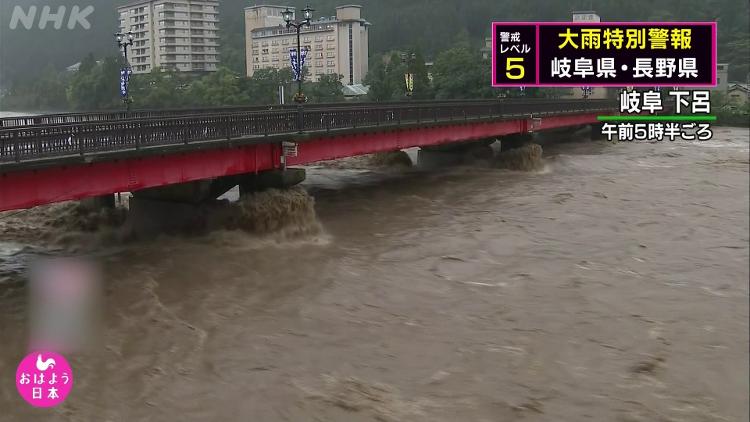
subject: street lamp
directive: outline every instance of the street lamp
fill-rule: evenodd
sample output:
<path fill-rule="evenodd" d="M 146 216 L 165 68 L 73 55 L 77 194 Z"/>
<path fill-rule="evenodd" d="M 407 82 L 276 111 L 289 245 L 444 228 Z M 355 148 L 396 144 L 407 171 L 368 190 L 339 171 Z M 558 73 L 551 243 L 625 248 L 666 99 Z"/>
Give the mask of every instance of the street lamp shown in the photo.
<path fill-rule="evenodd" d="M 127 48 L 133 45 L 134 39 L 134 35 L 131 31 L 127 33 L 119 33 L 115 34 L 116 38 L 117 38 L 118 46 L 123 49 L 125 56 L 127 62 Z"/>
<path fill-rule="evenodd" d="M 118 46 L 122 50 L 125 61 L 125 66 L 121 69 L 120 76 L 120 91 L 127 111 L 129 111 L 131 102 L 128 89 L 129 79 L 132 72 L 128 58 L 128 48 L 134 44 L 134 35 L 131 31 L 127 33 L 119 33 L 115 34 Z"/>
<path fill-rule="evenodd" d="M 296 28 L 297 40 L 296 61 L 297 73 L 298 91 L 294 98 L 294 101 L 300 104 L 306 102 L 306 98 L 302 91 L 303 77 L 303 68 L 302 53 L 300 35 L 302 27 L 309 26 L 313 15 L 313 11 L 308 4 L 302 11 L 304 18 L 303 20 L 293 20 L 294 13 L 288 8 L 282 12 L 283 19 L 285 20 L 287 28 Z"/>

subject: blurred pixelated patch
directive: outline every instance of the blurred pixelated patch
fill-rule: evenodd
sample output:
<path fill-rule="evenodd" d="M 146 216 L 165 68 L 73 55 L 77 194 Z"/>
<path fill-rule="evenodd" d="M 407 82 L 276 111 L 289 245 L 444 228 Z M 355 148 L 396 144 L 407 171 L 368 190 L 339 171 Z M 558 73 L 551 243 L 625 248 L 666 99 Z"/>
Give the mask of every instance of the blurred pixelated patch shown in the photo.
<path fill-rule="evenodd" d="M 82 352 L 92 345 L 97 336 L 101 295 L 101 277 L 99 267 L 91 261 L 77 258 L 45 258 L 32 264 L 30 275 L 30 310 L 30 350 L 51 350 L 61 353 Z"/>

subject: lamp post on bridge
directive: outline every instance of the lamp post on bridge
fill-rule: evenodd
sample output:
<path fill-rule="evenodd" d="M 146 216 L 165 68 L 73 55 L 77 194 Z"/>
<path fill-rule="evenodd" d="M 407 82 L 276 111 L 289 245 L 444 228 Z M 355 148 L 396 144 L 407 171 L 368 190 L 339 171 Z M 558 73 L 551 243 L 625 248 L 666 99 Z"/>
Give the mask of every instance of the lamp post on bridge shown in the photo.
<path fill-rule="evenodd" d="M 115 34 L 118 46 L 122 51 L 126 65 L 120 70 L 120 92 L 127 111 L 130 111 L 130 106 L 132 101 L 129 96 L 129 79 L 132 73 L 132 69 L 129 62 L 128 55 L 128 49 L 134 44 L 134 35 L 131 31 L 127 33 L 119 33 Z"/>
<path fill-rule="evenodd" d="M 294 98 L 294 101 L 300 104 L 305 103 L 307 100 L 302 90 L 302 87 L 304 76 L 303 72 L 304 60 L 300 37 L 301 29 L 305 26 L 309 26 L 312 18 L 312 12 L 314 11 L 309 5 L 302 9 L 304 20 L 293 20 L 294 12 L 287 8 L 282 14 L 288 28 L 296 28 L 297 40 L 296 56 L 293 56 L 292 60 L 293 72 L 298 83 L 298 91 Z"/>

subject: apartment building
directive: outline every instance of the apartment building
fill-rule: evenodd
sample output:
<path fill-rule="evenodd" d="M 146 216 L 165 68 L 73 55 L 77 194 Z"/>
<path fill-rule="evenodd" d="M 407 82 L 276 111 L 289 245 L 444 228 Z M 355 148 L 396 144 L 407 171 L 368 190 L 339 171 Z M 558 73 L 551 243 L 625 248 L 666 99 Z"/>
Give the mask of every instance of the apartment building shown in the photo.
<path fill-rule="evenodd" d="M 361 17 L 361 6 L 354 5 L 336 7 L 336 16 L 314 18 L 310 25 L 303 28 L 301 35 L 301 45 L 308 50 L 305 66 L 313 80 L 319 80 L 323 74 L 343 75 L 342 84 L 347 85 L 361 84 L 368 71 L 369 44 L 368 31 L 370 24 Z M 281 69 L 290 66 L 289 49 L 296 49 L 297 38 L 295 28 L 287 29 L 282 14 L 287 7 L 283 6 L 262 5 L 249 7 L 245 9 L 247 75 L 251 78 L 256 70 L 267 68 Z"/>
<path fill-rule="evenodd" d="M 149 73 L 157 67 L 183 72 L 207 72 L 216 71 L 219 60 L 219 0 L 136 0 L 118 8 L 120 23 L 120 31 L 125 33 L 131 30 L 134 34 L 134 43 L 129 52 L 129 58 L 134 74 Z"/>

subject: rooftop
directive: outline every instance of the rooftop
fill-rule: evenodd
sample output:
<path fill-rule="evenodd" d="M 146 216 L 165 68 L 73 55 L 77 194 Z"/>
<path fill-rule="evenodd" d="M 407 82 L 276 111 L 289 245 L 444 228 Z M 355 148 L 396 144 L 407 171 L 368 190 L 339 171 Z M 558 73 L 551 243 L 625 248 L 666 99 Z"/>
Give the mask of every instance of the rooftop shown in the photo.
<path fill-rule="evenodd" d="M 256 5 L 245 7 L 245 10 L 260 8 L 267 7 L 272 8 L 285 9 L 287 8 L 293 11 L 295 10 L 295 7 L 291 6 L 272 5 L 270 4 L 259 4 L 261 5 L 256 4 Z"/>
<path fill-rule="evenodd" d="M 327 27 L 323 28 L 318 25 L 331 25 L 340 22 L 349 22 L 349 20 L 340 21 L 336 16 L 323 16 L 310 21 L 310 26 L 303 27 L 301 32 L 314 32 L 332 30 L 334 27 Z M 274 26 L 256 28 L 252 30 L 253 33 L 262 32 L 268 30 L 279 30 L 279 28 L 286 31 L 286 27 L 282 24 Z M 371 23 L 363 19 L 359 19 L 358 21 L 367 26 L 371 26 Z M 291 33 L 295 33 L 297 32 L 290 29 Z M 280 35 L 278 34 L 270 34 L 273 35 Z"/>
<path fill-rule="evenodd" d="M 134 0 L 125 3 L 117 7 L 121 8 L 139 5 L 144 4 L 148 4 L 153 2 L 162 1 L 162 2 L 166 1 L 181 2 L 185 1 L 198 2 L 207 2 L 219 4 L 219 0 Z"/>
<path fill-rule="evenodd" d="M 360 96 L 367 95 L 369 91 L 369 87 L 361 84 L 356 84 L 352 85 L 343 85 L 342 90 L 343 95 L 348 97 L 355 96 Z"/>

